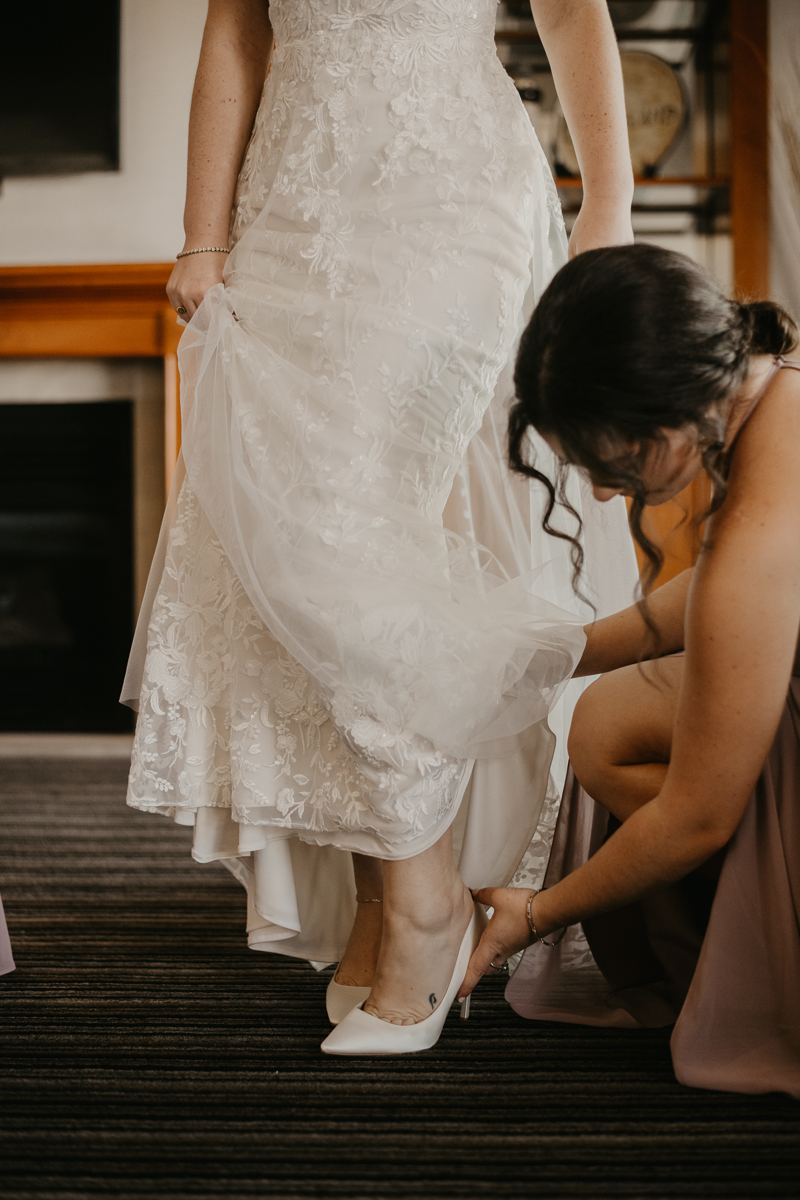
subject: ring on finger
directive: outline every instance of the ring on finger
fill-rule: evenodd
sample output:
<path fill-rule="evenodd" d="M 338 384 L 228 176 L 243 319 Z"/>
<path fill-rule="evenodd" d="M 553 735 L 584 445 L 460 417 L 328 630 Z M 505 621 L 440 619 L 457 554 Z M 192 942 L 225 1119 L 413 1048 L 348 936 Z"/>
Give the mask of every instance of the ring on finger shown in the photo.
<path fill-rule="evenodd" d="M 177 314 L 181 316 L 185 315 L 187 313 L 187 309 L 182 305 L 176 309 Z"/>
<path fill-rule="evenodd" d="M 488 962 L 488 967 L 494 971 L 500 973 L 507 969 L 507 960 L 501 964 L 497 965 L 492 962 Z"/>

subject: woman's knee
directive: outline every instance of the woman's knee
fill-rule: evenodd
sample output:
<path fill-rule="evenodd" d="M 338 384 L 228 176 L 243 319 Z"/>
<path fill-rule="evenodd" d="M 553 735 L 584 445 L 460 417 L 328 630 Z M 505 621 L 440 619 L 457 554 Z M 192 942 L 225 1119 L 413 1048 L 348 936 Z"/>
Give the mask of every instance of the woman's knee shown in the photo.
<path fill-rule="evenodd" d="M 600 679 L 588 687 L 577 702 L 568 737 L 568 754 L 576 777 L 583 787 L 591 794 L 606 777 L 613 766 L 614 755 L 613 750 L 614 736 L 613 723 L 609 709 L 609 698 L 605 679 Z"/>
<path fill-rule="evenodd" d="M 568 740 L 568 751 L 575 775 L 589 793 L 614 779 L 621 767 L 650 762 L 667 762 L 669 758 L 681 664 L 672 659 L 657 664 L 622 668 L 602 677 L 588 687 L 577 703 Z"/>

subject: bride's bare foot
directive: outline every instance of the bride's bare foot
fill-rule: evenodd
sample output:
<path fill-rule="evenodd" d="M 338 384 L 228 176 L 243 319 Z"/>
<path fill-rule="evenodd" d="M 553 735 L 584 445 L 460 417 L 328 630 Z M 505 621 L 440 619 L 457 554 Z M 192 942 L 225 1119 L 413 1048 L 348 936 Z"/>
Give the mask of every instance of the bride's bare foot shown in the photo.
<path fill-rule="evenodd" d="M 461 942 L 473 912 L 472 897 L 459 876 L 455 875 L 428 892 L 406 892 L 400 904 L 385 905 L 382 944 L 371 993 L 364 1005 L 364 1011 L 386 1022 L 403 1025 L 415 1024 L 429 1016 L 437 1007 L 451 980 Z"/>
<path fill-rule="evenodd" d="M 373 982 L 381 944 L 383 912 L 383 903 L 358 903 L 353 927 L 346 948 L 335 975 L 336 982 L 343 986 L 370 987 Z"/>

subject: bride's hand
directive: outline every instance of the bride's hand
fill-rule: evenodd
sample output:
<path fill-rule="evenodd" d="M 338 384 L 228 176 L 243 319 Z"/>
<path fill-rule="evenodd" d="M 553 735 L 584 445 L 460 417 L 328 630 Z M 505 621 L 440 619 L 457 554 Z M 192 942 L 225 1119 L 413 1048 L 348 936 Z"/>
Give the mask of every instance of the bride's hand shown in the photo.
<path fill-rule="evenodd" d="M 167 285 L 167 295 L 170 303 L 183 321 L 188 322 L 193 316 L 208 290 L 215 285 L 223 282 L 223 273 L 226 255 L 218 253 L 191 254 L 177 261 Z"/>
<path fill-rule="evenodd" d="M 631 220 L 630 204 L 628 201 L 612 200 L 589 200 L 585 198 L 572 229 L 569 241 L 569 259 L 574 258 L 578 254 L 588 250 L 604 247 L 630 244 L 634 241 Z"/>
<path fill-rule="evenodd" d="M 534 939 L 528 924 L 526 908 L 532 889 L 528 888 L 511 888 L 490 887 L 473 891 L 474 900 L 495 910 L 470 961 L 466 976 L 458 994 L 459 998 L 469 994 L 484 974 L 490 973 L 489 963 L 499 966 L 513 954 L 531 944 Z"/>

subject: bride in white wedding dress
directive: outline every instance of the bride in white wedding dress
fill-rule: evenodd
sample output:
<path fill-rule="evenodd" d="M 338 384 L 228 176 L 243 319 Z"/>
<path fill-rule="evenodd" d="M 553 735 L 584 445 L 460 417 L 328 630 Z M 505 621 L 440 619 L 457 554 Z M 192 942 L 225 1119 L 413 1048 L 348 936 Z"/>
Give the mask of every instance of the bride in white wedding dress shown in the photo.
<path fill-rule="evenodd" d="M 435 1042 L 476 933 L 467 885 L 508 883 L 533 836 L 547 788 L 564 776 L 563 749 L 553 764 L 554 730 L 564 732 L 576 695 L 564 690 L 583 647 L 587 609 L 572 596 L 568 544 L 545 539 L 539 522 L 543 498 L 505 468 L 505 418 L 515 344 L 536 299 L 567 254 L 559 203 L 543 152 L 494 46 L 495 0 L 211 0 L 192 109 L 185 247 L 169 285 L 170 300 L 189 323 L 181 344 L 183 447 L 122 697 L 139 706 L 128 803 L 194 827 L 194 857 L 226 864 L 247 889 L 249 945 L 340 966 L 328 1000 L 334 1022 L 365 998 L 323 1047 L 333 1053 L 398 1052 Z M 573 236 L 574 250 L 629 240 L 631 181 L 618 55 L 604 0 L 532 0 L 581 162 L 586 199 Z M 575 476 L 569 498 L 583 520 L 588 583 L 600 615 L 629 604 L 636 574 L 623 506 L 597 505 Z"/>

